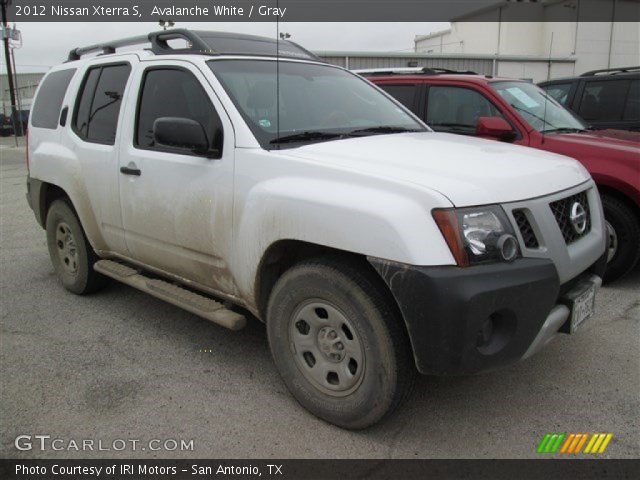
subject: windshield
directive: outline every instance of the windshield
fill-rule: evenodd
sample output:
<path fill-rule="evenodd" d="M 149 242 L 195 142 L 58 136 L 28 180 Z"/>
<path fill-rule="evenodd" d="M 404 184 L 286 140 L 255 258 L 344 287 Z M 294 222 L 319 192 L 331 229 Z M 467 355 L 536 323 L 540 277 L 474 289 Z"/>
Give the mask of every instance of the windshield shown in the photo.
<path fill-rule="evenodd" d="M 587 127 L 583 122 L 562 106 L 556 100 L 534 84 L 515 81 L 507 81 L 505 82 L 495 82 L 491 83 L 492 88 L 519 113 L 537 131 L 547 133 L 557 131 L 584 131 Z"/>
<path fill-rule="evenodd" d="M 340 139 L 349 136 L 358 136 L 393 133 L 408 131 L 426 131 L 428 130 L 401 107 L 366 81 L 346 71 L 329 66 L 314 64 L 292 62 L 255 60 L 216 60 L 207 63 L 223 86 L 263 148 L 280 148 L 298 146 L 303 143 Z M 279 107 L 275 99 L 279 89 Z"/>

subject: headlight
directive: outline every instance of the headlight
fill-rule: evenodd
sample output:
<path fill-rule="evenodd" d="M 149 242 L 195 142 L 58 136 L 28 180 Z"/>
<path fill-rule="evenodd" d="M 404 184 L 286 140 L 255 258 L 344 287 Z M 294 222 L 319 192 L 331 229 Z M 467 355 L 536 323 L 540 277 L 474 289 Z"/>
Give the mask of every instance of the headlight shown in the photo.
<path fill-rule="evenodd" d="M 459 266 L 467 266 L 482 263 L 504 261 L 512 261 L 520 255 L 517 241 L 514 235 L 513 229 L 501 207 L 493 205 L 492 206 L 476 207 L 457 209 L 433 209 L 433 216 Z"/>

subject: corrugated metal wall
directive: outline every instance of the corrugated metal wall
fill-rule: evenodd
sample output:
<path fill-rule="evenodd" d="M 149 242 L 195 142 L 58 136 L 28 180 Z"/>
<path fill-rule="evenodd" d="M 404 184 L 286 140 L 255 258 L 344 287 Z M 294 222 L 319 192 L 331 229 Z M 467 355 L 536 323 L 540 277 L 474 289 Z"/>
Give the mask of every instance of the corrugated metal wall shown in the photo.
<path fill-rule="evenodd" d="M 322 58 L 329 63 L 351 69 L 388 68 L 386 67 L 400 68 L 409 66 L 409 62 L 417 62 L 417 67 L 436 67 L 449 69 L 459 71 L 473 71 L 479 74 L 488 75 L 492 74 L 492 60 L 484 59 L 456 58 L 436 58 L 414 57 L 403 56 L 401 57 L 370 56 L 365 57 L 361 56 L 322 56 Z"/>
<path fill-rule="evenodd" d="M 43 73 L 19 73 L 17 76 L 17 86 L 20 98 L 23 108 L 30 106 L 31 101 L 33 98 L 38 85 L 44 75 Z M 0 74 L 0 96 L 3 105 L 8 106 L 10 105 L 10 101 L 8 81 L 6 74 Z"/>

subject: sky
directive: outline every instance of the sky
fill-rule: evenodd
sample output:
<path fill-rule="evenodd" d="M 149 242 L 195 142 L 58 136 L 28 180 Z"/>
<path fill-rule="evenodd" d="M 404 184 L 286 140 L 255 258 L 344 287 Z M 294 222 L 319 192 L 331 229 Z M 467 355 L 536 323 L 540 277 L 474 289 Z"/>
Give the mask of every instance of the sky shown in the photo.
<path fill-rule="evenodd" d="M 408 52 L 413 50 L 413 39 L 415 35 L 421 35 L 448 28 L 449 24 L 444 22 L 398 23 L 306 23 L 280 22 L 280 30 L 291 34 L 291 39 L 310 50 L 382 51 L 387 52 Z M 72 48 L 125 37 L 144 34 L 159 29 L 156 23 L 47 23 L 28 22 L 16 25 L 22 32 L 23 46 L 15 51 L 18 72 L 40 72 L 64 61 L 68 53 Z M 175 26 L 179 27 L 204 30 L 229 31 L 276 37 L 276 23 L 189 23 L 183 22 Z M 4 55 L 1 55 L 0 72 L 6 72 Z"/>

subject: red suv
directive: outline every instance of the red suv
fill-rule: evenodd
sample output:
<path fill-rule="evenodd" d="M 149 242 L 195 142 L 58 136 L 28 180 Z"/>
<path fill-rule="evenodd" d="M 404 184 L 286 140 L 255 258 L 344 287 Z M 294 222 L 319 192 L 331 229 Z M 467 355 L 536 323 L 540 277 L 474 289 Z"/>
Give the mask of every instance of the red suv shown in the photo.
<path fill-rule="evenodd" d="M 410 109 L 436 131 L 476 136 L 509 142 L 566 155 L 577 159 L 588 169 L 599 188 L 610 238 L 609 259 L 605 280 L 611 281 L 629 272 L 640 259 L 640 133 L 634 132 L 593 131 L 581 120 L 534 84 L 528 82 L 438 69 L 400 69 L 383 71 L 357 71 L 362 75 L 393 96 Z"/>

